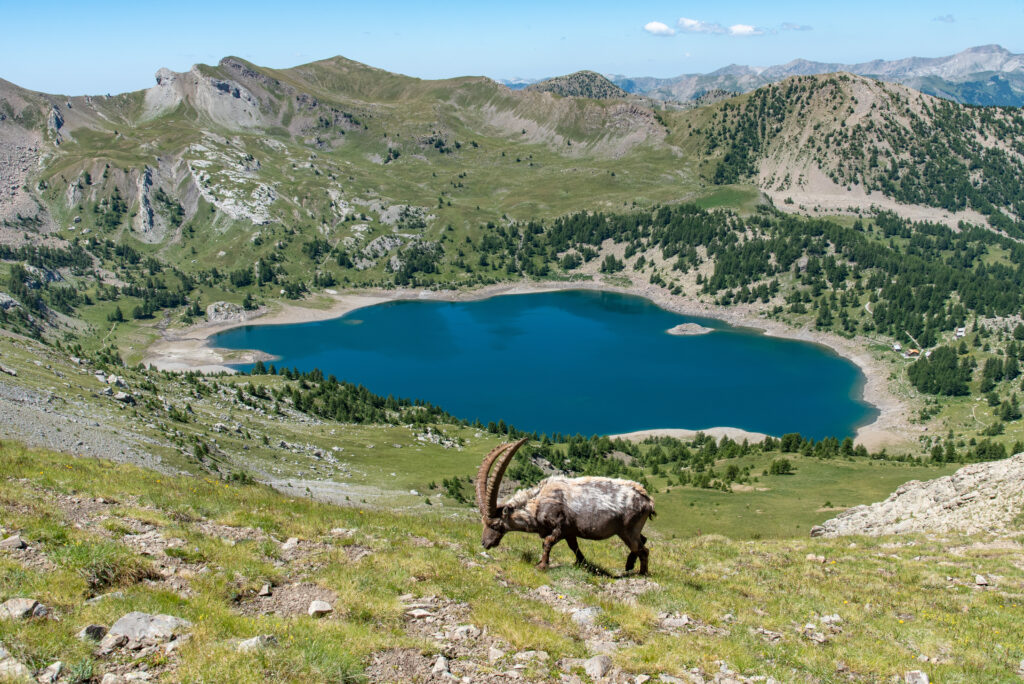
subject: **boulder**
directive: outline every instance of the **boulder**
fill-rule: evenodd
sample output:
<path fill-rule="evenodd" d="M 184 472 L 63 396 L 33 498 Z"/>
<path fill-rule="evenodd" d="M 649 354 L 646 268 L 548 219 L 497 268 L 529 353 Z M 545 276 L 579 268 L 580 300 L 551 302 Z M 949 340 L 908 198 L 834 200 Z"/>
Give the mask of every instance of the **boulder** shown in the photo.
<path fill-rule="evenodd" d="M 40 604 L 36 600 L 28 598 L 12 598 L 0 605 L 0 619 L 25 619 L 32 616 Z"/>
<path fill-rule="evenodd" d="M 157 640 L 170 640 L 177 633 L 185 630 L 192 626 L 189 621 L 170 615 L 153 615 L 140 612 L 132 612 L 123 616 L 110 628 L 108 636 L 118 637 L 123 636 L 131 640 L 140 640 L 147 637 Z"/>

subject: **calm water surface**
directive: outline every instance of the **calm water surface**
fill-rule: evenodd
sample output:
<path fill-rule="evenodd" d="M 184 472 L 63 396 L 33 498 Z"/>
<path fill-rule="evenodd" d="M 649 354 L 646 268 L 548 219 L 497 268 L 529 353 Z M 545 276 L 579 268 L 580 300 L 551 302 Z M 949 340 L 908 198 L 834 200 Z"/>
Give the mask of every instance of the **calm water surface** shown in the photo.
<path fill-rule="evenodd" d="M 277 365 L 309 370 L 316 368 L 381 394 L 425 399 L 461 418 L 486 422 L 502 419 L 522 430 L 554 433 L 611 434 L 651 428 L 698 428 L 730 426 L 777 435 L 795 431 L 816 438 L 852 435 L 856 428 L 873 420 L 877 412 L 860 398 L 864 378 L 856 366 L 823 347 L 735 328 L 717 320 L 688 317 L 668 312 L 639 297 L 589 291 L 564 291 L 551 293 L 502 296 L 471 302 L 401 301 L 364 308 L 337 319 L 305 324 L 250 326 L 227 331 L 210 340 L 213 346 L 237 349 L 259 349 L 278 357 Z M 715 329 L 712 333 L 694 336 L 668 335 L 666 330 L 687 321 Z"/>

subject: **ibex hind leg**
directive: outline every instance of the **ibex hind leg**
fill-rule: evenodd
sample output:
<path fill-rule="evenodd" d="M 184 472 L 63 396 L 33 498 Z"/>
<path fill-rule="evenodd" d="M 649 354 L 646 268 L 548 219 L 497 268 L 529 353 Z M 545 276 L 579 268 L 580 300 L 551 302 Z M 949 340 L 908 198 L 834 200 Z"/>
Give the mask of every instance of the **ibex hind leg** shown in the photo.
<path fill-rule="evenodd" d="M 627 557 L 625 568 L 626 572 L 631 572 L 633 569 L 637 560 L 644 557 L 642 552 L 644 552 L 642 539 L 644 539 L 642 535 L 620 535 L 620 537 L 630 551 Z"/>
<path fill-rule="evenodd" d="M 646 546 L 647 538 L 639 532 L 643 524 L 636 527 L 631 535 L 619 535 L 630 550 L 626 563 L 626 572 L 632 572 L 637 560 L 640 560 L 640 573 L 646 575 L 648 572 L 648 560 L 649 552 Z"/>
<path fill-rule="evenodd" d="M 566 543 L 575 555 L 576 563 L 578 565 L 586 565 L 586 560 L 579 547 L 576 537 L 568 536 L 565 539 Z"/>
<path fill-rule="evenodd" d="M 649 550 L 646 548 L 647 538 L 641 534 L 640 539 L 640 545 L 641 547 L 638 553 L 640 560 L 640 575 L 648 575 L 648 566 Z"/>

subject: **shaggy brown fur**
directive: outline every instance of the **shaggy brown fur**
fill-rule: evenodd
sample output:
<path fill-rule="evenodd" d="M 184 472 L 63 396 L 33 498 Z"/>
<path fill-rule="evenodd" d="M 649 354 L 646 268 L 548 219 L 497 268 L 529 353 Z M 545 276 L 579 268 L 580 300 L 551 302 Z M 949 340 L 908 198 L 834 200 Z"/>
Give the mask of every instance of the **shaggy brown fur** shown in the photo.
<path fill-rule="evenodd" d="M 528 489 L 518 491 L 503 504 L 497 504 L 497 493 L 503 475 L 514 454 L 527 440 L 501 445 L 490 452 L 481 464 L 476 481 L 477 501 L 483 524 L 482 545 L 488 549 L 497 546 L 506 532 L 517 531 L 536 533 L 543 538 L 543 551 L 539 567 L 548 568 L 551 548 L 564 538 L 575 555 L 577 563 L 584 563 L 585 559 L 578 546 L 577 539 L 603 540 L 613 536 L 619 536 L 630 550 L 625 569 L 630 572 L 639 558 L 641 574 L 648 573 L 648 552 L 642 530 L 648 519 L 654 516 L 654 502 L 642 486 L 633 481 L 600 477 L 584 477 L 576 478 L 550 477 Z"/>

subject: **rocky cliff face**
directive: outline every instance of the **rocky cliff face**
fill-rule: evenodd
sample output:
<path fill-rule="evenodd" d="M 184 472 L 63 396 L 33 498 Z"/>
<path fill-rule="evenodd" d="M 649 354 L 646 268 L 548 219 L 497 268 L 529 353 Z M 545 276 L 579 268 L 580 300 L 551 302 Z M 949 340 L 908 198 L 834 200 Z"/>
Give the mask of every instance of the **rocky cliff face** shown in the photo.
<path fill-rule="evenodd" d="M 856 534 L 880 535 L 921 532 L 1004 533 L 1019 525 L 1016 521 L 1024 515 L 1024 453 L 1005 460 L 967 465 L 952 475 L 925 482 L 912 481 L 900 486 L 887 500 L 867 506 L 855 507 L 811 530 L 811 535 L 831 537 Z"/>

